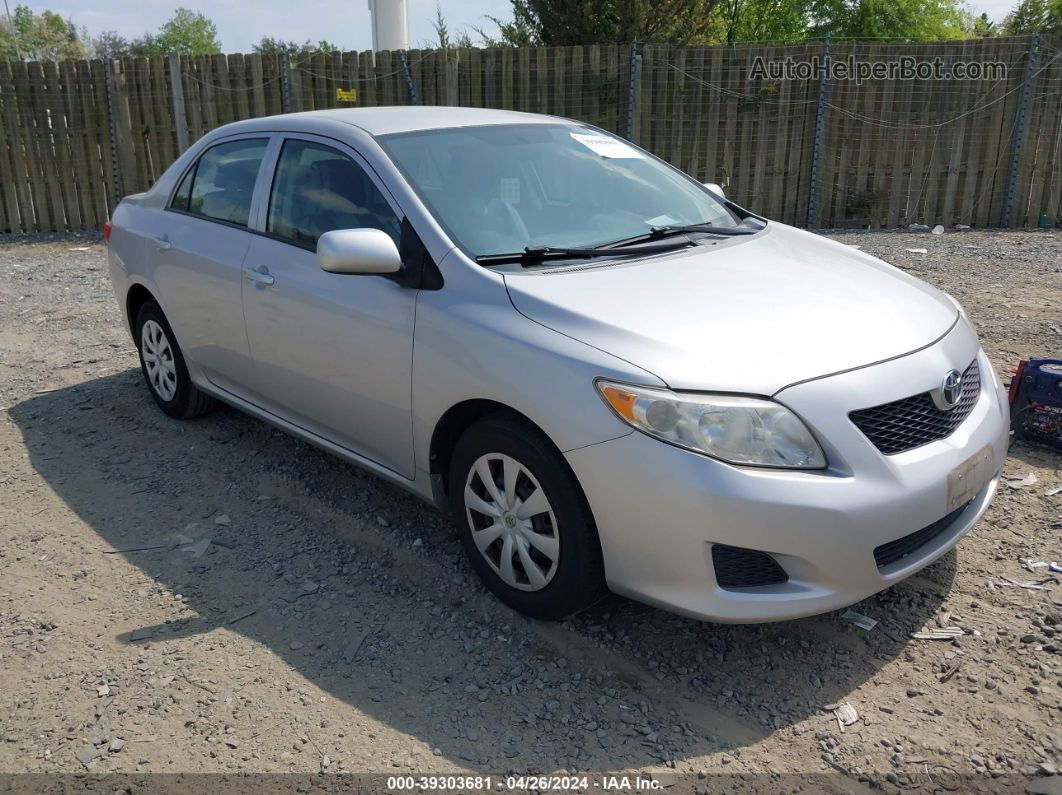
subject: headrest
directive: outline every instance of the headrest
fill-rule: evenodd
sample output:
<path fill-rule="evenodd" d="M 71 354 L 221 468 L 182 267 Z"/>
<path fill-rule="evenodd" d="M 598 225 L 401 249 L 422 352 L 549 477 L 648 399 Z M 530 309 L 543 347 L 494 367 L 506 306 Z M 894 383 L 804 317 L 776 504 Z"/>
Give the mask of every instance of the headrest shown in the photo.
<path fill-rule="evenodd" d="M 220 189 L 250 192 L 253 188 L 260 162 L 258 159 L 240 159 L 219 164 L 216 168 L 214 182 L 215 187 Z"/>

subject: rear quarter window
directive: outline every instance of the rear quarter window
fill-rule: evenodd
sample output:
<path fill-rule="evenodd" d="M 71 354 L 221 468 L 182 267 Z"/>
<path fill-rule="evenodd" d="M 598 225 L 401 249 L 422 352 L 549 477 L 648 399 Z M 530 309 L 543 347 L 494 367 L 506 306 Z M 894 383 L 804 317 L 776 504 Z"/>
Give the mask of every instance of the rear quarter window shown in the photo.
<path fill-rule="evenodd" d="M 170 205 L 171 208 L 184 211 L 188 211 L 192 182 L 193 182 L 197 164 L 193 164 L 188 170 L 174 195 Z"/>

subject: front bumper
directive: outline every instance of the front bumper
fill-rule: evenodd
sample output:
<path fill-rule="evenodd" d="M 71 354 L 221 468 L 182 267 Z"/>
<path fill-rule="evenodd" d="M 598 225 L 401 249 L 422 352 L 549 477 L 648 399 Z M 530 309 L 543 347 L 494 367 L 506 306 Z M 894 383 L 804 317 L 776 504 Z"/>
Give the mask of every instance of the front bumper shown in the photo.
<path fill-rule="evenodd" d="M 774 397 L 801 415 L 822 443 L 831 467 L 821 473 L 735 467 L 664 443 L 637 432 L 565 454 L 584 489 L 598 526 L 609 585 L 616 593 L 698 618 L 726 622 L 760 622 L 801 617 L 848 606 L 901 580 L 947 553 L 984 513 L 996 491 L 1008 444 L 1009 422 L 1004 390 L 965 321 L 931 348 L 889 362 L 787 388 Z M 980 398 L 969 416 L 948 438 L 893 456 L 881 455 L 847 418 L 848 411 L 899 399 L 935 387 L 950 368 L 963 369 L 977 356 L 983 374 Z M 935 523 L 948 514 L 948 475 L 982 449 L 990 453 L 993 477 L 984 483 L 950 524 L 899 562 L 878 568 L 874 548 Z M 767 552 L 787 571 L 788 582 L 743 589 L 722 589 L 715 580 L 711 549 L 717 543 Z"/>

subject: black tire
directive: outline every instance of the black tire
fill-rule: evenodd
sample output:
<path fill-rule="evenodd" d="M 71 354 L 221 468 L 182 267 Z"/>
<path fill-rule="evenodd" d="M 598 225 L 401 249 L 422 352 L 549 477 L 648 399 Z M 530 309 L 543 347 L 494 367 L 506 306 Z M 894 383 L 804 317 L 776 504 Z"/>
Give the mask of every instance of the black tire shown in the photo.
<path fill-rule="evenodd" d="M 462 544 L 473 567 L 489 589 L 504 603 L 520 612 L 537 619 L 558 620 L 591 606 L 607 593 L 600 543 L 590 508 L 574 474 L 563 457 L 546 436 L 528 423 L 506 414 L 495 414 L 480 420 L 466 430 L 456 445 L 451 458 L 449 490 L 452 514 L 459 530 Z M 464 493 L 471 472 L 480 457 L 499 453 L 514 459 L 531 474 L 548 499 L 556 525 L 547 519 L 548 529 L 559 542 L 559 556 L 551 580 L 537 590 L 522 590 L 505 582 L 494 566 L 477 547 L 472 524 L 479 520 L 492 521 L 467 510 Z M 500 558 L 500 538 L 489 550 Z M 472 482 L 479 489 L 483 485 L 477 474 Z M 515 568 L 522 570 L 520 558 L 515 556 Z M 523 488 L 533 488 L 533 484 L 525 480 Z"/>
<path fill-rule="evenodd" d="M 200 391 L 191 381 L 184 358 L 171 327 L 157 302 L 149 299 L 141 307 L 136 317 L 134 341 L 138 351 L 142 372 L 149 391 L 159 408 L 169 416 L 178 419 L 190 419 L 207 413 L 216 407 L 216 400 Z M 171 397 L 167 399 L 152 382 L 145 359 L 144 340 L 144 327 L 150 320 L 159 326 L 164 334 L 172 355 L 172 360 L 175 377 L 175 389 Z"/>

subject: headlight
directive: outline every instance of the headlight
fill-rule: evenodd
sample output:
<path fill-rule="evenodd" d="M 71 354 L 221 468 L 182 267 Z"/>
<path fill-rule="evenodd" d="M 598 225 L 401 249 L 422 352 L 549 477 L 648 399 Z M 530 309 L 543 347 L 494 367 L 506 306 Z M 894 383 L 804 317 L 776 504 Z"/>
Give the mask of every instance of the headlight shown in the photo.
<path fill-rule="evenodd" d="M 620 418 L 638 430 L 672 444 L 735 464 L 808 469 L 825 468 L 826 460 L 821 448 L 803 422 L 787 408 L 772 401 L 739 396 L 682 394 L 661 389 L 620 384 L 599 380 L 596 385 L 604 400 Z"/>

